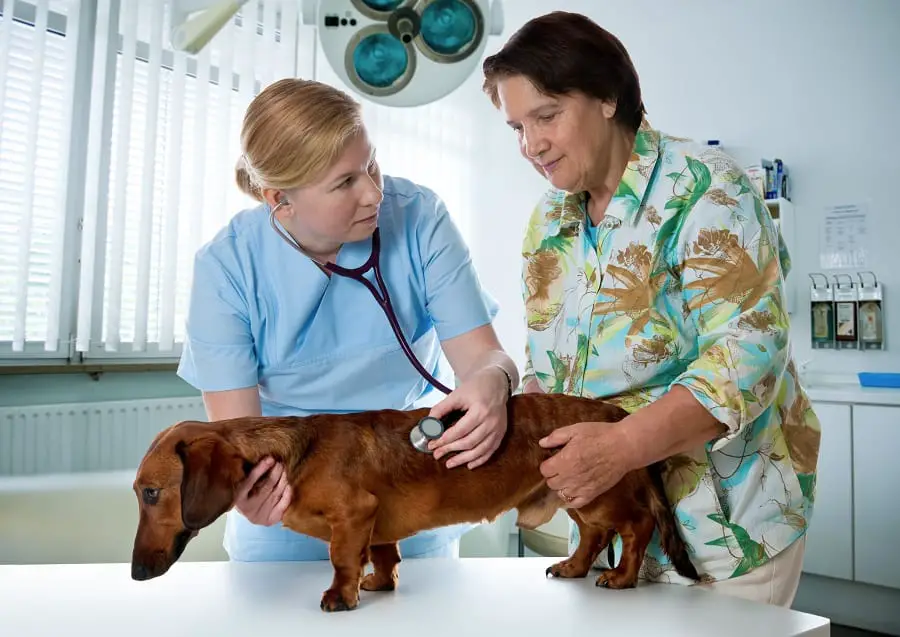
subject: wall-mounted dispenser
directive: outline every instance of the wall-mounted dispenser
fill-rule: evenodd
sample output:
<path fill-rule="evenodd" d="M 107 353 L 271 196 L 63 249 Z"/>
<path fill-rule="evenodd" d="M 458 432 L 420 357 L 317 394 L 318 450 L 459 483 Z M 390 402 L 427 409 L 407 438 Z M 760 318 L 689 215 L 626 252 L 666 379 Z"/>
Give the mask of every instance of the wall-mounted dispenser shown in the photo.
<path fill-rule="evenodd" d="M 833 290 L 824 274 L 812 273 L 808 275 L 812 281 L 810 292 L 811 308 L 811 344 L 813 349 L 833 349 L 835 345 L 834 299 Z M 824 281 L 823 285 L 817 285 L 817 276 Z"/>
<path fill-rule="evenodd" d="M 859 347 L 864 350 L 879 349 L 884 349 L 883 293 L 883 289 L 873 272 L 865 272 L 856 274 L 860 280 L 858 293 L 859 305 L 858 314 L 859 336 Z M 871 275 L 871 284 L 866 284 L 863 274 Z"/>
<path fill-rule="evenodd" d="M 839 274 L 832 277 L 835 283 L 834 289 L 835 313 L 835 341 L 838 349 L 858 349 L 858 291 L 850 274 Z M 842 283 L 845 279 L 846 283 Z"/>

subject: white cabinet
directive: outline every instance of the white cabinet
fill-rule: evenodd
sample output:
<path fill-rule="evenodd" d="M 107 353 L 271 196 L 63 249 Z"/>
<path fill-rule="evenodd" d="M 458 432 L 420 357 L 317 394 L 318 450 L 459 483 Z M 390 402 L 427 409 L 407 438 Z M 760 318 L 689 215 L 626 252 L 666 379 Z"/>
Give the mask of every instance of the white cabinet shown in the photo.
<path fill-rule="evenodd" d="M 812 517 L 808 531 L 803 570 L 808 573 L 847 580 L 853 579 L 853 466 L 851 405 L 822 402 L 814 402 L 813 407 L 820 421 L 822 430 L 818 463 L 816 498 Z"/>
<path fill-rule="evenodd" d="M 900 413 L 900 407 L 884 406 L 854 405 L 853 410 L 853 466 L 855 581 L 896 588 L 900 588 L 900 551 L 897 547 L 900 528 Z"/>

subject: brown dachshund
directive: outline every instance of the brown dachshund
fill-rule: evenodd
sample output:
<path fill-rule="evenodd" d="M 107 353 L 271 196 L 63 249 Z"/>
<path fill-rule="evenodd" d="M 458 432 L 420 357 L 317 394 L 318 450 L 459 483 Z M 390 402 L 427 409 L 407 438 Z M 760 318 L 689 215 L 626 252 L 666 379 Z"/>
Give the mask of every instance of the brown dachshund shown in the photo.
<path fill-rule="evenodd" d="M 429 410 L 383 410 L 341 415 L 315 415 L 304 417 L 247 417 L 209 423 L 188 421 L 173 425 L 156 436 L 138 469 L 134 489 L 139 500 L 140 516 L 133 549 L 132 578 L 143 580 L 163 575 L 180 556 L 190 539 L 233 506 L 237 486 L 260 459 L 268 455 L 284 463 L 294 496 L 283 518 L 283 526 L 328 542 L 335 577 L 321 599 L 321 608 L 328 611 L 354 609 L 358 604 L 359 590 L 393 590 L 398 583 L 399 541 L 425 529 L 455 524 L 491 521 L 512 508 L 518 509 L 517 526 L 530 529 L 546 523 L 565 503 L 545 482 L 539 467 L 555 450 L 541 448 L 537 442 L 557 427 L 588 421 L 618 422 L 627 413 L 603 401 L 557 394 L 525 394 L 513 396 L 508 403 L 508 428 L 505 438 L 489 462 L 475 469 L 451 468 L 412 447 L 408 433 Z M 567 511 L 580 529 L 580 544 L 571 557 L 548 568 L 546 573 L 565 578 L 583 577 L 617 531 L 624 540 L 619 566 L 601 573 L 596 585 L 625 589 L 636 585 L 640 566 L 655 528 L 659 528 L 662 546 L 680 575 L 698 580 L 664 493 L 658 465 L 628 473 L 617 485 L 578 510 Z M 374 572 L 362 576 L 370 560 Z"/>

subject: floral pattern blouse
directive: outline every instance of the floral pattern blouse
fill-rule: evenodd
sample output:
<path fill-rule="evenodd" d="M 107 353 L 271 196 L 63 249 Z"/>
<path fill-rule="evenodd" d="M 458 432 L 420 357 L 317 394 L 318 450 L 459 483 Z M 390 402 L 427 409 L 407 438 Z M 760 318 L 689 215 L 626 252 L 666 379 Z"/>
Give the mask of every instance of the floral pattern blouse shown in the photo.
<path fill-rule="evenodd" d="M 784 306 L 784 278 L 791 265 L 779 232 L 760 195 L 735 161 L 718 149 L 662 134 L 644 122 L 636 135 L 632 157 L 602 221 L 595 228 L 586 213 L 586 194 L 549 190 L 533 211 L 523 245 L 522 281 L 527 323 L 525 382 L 535 377 L 545 391 L 607 399 L 631 412 L 657 399 L 676 383 L 685 386 L 728 430 L 727 434 L 691 452 L 668 459 L 664 476 L 667 494 L 698 571 L 707 582 L 739 576 L 778 554 L 806 532 L 813 508 L 820 425 L 800 382 L 790 351 L 789 317 Z M 641 572 L 644 579 L 684 583 L 661 551 L 655 534 Z M 572 523 L 570 542 L 577 545 L 577 528 Z M 597 565 L 605 565 L 605 550 Z"/>

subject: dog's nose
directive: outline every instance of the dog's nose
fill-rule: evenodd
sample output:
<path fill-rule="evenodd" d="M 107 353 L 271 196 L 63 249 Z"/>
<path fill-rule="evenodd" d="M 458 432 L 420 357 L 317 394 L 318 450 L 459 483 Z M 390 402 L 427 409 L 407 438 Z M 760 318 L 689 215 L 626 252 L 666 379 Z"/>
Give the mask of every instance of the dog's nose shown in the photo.
<path fill-rule="evenodd" d="M 148 568 L 144 564 L 136 562 L 132 562 L 132 578 L 139 581 L 148 579 L 150 575 Z"/>

